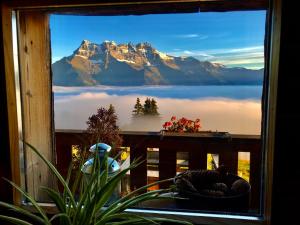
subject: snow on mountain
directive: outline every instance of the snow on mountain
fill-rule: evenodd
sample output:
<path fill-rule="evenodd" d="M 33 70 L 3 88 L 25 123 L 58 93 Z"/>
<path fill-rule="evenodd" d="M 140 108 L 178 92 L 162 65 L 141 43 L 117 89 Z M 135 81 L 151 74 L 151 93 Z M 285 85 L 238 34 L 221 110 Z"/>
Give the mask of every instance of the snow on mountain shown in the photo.
<path fill-rule="evenodd" d="M 204 61 L 199 61 L 197 58 L 181 56 L 177 57 L 166 54 L 156 49 L 149 43 L 139 43 L 135 45 L 131 43 L 125 43 L 117 44 L 116 42 L 107 40 L 100 44 L 94 43 L 88 40 L 83 40 L 78 48 L 71 55 L 60 60 L 52 64 L 53 76 L 53 81 L 55 85 L 65 86 L 104 85 L 121 85 L 125 86 L 136 85 L 253 85 L 262 84 L 263 76 L 263 70 L 250 70 L 243 68 L 228 68 L 221 64 Z"/>

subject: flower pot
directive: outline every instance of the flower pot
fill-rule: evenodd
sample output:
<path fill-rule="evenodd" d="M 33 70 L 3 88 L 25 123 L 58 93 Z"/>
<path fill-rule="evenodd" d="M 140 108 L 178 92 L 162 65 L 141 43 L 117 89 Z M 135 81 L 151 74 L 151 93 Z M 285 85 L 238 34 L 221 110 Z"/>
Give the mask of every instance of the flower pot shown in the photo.
<path fill-rule="evenodd" d="M 221 138 L 231 138 L 230 133 L 226 132 L 209 131 L 205 131 L 191 132 L 192 133 L 186 132 L 174 132 L 166 130 L 161 130 L 160 132 L 161 136 L 179 136 L 196 137 L 204 137 Z"/>

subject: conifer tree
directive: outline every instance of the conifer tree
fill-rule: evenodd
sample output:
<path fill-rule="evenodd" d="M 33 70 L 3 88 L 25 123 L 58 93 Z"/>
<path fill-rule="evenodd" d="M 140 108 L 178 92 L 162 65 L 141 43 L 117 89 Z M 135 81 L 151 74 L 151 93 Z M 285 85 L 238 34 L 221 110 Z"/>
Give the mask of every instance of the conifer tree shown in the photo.
<path fill-rule="evenodd" d="M 151 113 L 151 102 L 150 98 L 146 98 L 145 102 L 144 103 L 144 110 L 143 108 L 144 115 L 150 115 Z"/>
<path fill-rule="evenodd" d="M 132 111 L 134 115 L 139 115 L 143 114 L 143 107 L 140 102 L 140 100 L 141 99 L 137 98 L 136 103 L 134 107 L 134 110 Z"/>
<path fill-rule="evenodd" d="M 157 102 L 156 102 L 154 98 L 152 98 L 150 103 L 150 107 L 151 115 L 159 115 L 158 110 Z"/>

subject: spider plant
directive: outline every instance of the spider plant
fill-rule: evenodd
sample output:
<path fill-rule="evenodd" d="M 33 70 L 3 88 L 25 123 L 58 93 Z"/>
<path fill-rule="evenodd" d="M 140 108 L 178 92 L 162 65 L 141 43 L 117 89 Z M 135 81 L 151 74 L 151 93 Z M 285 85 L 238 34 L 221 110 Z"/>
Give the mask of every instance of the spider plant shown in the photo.
<path fill-rule="evenodd" d="M 129 170 L 137 167 L 142 161 L 136 160 L 127 168 L 110 177 L 108 175 L 108 169 L 107 160 L 100 161 L 96 153 L 91 175 L 87 182 L 80 182 L 83 177 L 79 167 L 75 180 L 70 182 L 72 170 L 72 166 L 70 166 L 66 180 L 65 180 L 52 163 L 48 160 L 35 148 L 31 144 L 25 143 L 29 148 L 43 160 L 63 186 L 63 193 L 56 191 L 58 190 L 45 187 L 40 188 L 47 193 L 56 206 L 58 212 L 50 217 L 48 216 L 46 212 L 37 202 L 33 197 L 20 187 L 11 181 L 7 180 L 10 184 L 22 194 L 32 205 L 36 212 L 35 213 L 18 206 L 0 201 L 0 205 L 21 214 L 30 220 L 25 220 L 9 216 L 0 215 L 0 220 L 4 220 L 13 224 L 26 225 L 40 224 L 47 225 L 57 224 L 57 222 L 61 225 L 136 225 L 160 224 L 164 222 L 168 222 L 180 224 L 192 224 L 186 221 L 174 220 L 165 218 L 141 216 L 126 212 L 125 210 L 135 206 L 144 201 L 155 199 L 160 199 L 167 198 L 161 195 L 170 189 L 157 190 L 146 192 L 147 188 L 169 180 L 165 180 L 156 182 L 137 189 L 108 205 L 107 204 L 116 187 Z"/>

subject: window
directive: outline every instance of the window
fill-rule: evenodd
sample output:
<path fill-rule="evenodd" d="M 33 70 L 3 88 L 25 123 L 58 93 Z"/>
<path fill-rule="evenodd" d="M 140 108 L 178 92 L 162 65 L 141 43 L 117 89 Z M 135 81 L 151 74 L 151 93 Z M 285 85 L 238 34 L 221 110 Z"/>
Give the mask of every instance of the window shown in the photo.
<path fill-rule="evenodd" d="M 33 24 L 37 21 L 37 18 L 43 18 L 44 14 L 32 13 L 21 12 L 19 19 L 19 49 L 23 50 L 22 46 L 25 47 L 24 50 L 19 53 L 21 73 L 21 88 L 22 92 L 21 96 L 31 99 L 35 99 L 36 93 L 33 91 L 37 90 L 39 86 L 43 81 L 46 88 L 44 91 L 45 95 L 40 96 L 35 103 L 31 101 L 27 102 L 23 99 L 22 104 L 23 110 L 23 124 L 24 134 L 29 136 L 25 137 L 25 139 L 30 142 L 30 140 L 37 142 L 41 139 L 38 135 L 42 135 L 40 137 L 49 137 L 49 141 L 45 142 L 45 140 L 40 142 L 41 145 L 47 143 L 45 147 L 47 152 L 49 153 L 49 158 L 51 158 L 54 154 L 51 153 L 52 146 L 51 136 L 52 120 L 46 120 L 49 128 L 46 134 L 42 134 L 38 132 L 39 129 L 35 131 L 32 128 L 41 126 L 41 122 L 45 125 L 42 121 L 37 121 L 33 124 L 26 124 L 26 115 L 29 115 L 28 111 L 37 107 L 30 107 L 30 104 L 37 104 L 42 103 L 43 107 L 40 109 L 36 109 L 35 115 L 40 115 L 36 118 L 51 118 L 51 114 L 49 117 L 49 112 L 51 112 L 51 104 L 44 108 L 45 102 L 51 103 L 51 90 L 49 85 L 50 81 L 48 76 L 41 76 L 42 79 L 38 81 L 33 79 L 23 79 L 28 76 L 33 77 L 34 69 L 28 73 L 28 71 L 24 70 L 22 71 L 24 64 L 31 66 L 30 68 L 35 68 L 37 74 L 49 74 L 49 63 L 45 68 L 44 66 L 38 67 L 33 67 L 34 62 L 30 61 L 30 57 L 38 58 L 38 56 L 30 56 L 26 55 L 30 50 L 35 49 L 32 53 L 33 55 L 36 50 L 36 47 L 39 46 L 41 51 L 36 53 L 42 54 L 46 57 L 41 59 L 44 60 L 46 59 L 50 61 L 49 46 L 46 45 L 51 41 L 47 39 L 48 34 L 44 36 L 44 40 L 38 43 L 31 39 L 34 37 L 35 33 L 32 29 L 38 29 L 38 33 L 47 32 L 46 26 L 41 26 L 39 27 Z M 196 168 L 195 165 L 196 163 L 192 161 L 193 157 L 195 153 L 191 153 L 188 159 L 188 164 L 189 168 Z M 67 145 L 65 141 L 58 142 L 58 137 L 56 139 L 56 143 L 62 145 L 59 147 L 63 148 Z M 202 164 L 206 166 L 207 162 L 206 157 L 202 157 L 198 154 L 199 160 L 203 160 Z M 245 146 L 242 146 L 239 151 L 242 152 L 249 152 L 249 147 Z M 221 163 L 231 159 L 219 157 L 219 163 Z M 159 157 L 163 157 L 163 150 L 159 147 Z M 215 150 L 211 149 L 207 149 L 207 153 L 215 154 Z M 28 156 L 26 160 L 27 168 L 30 165 Z M 176 153 L 174 157 L 175 167 L 175 174 L 176 172 Z M 130 146 L 130 154 L 134 153 L 135 149 L 131 149 L 132 147 Z M 43 21 L 45 21 L 48 25 L 47 17 L 44 17 Z M 62 133 L 58 133 L 57 136 L 63 137 Z M 39 179 L 37 178 L 27 178 L 27 182 L 31 179 Z M 44 181 L 41 182 L 47 182 L 48 178 L 46 176 Z M 26 23 L 26 31 L 22 29 Z M 43 49 L 47 49 L 47 51 L 43 53 Z M 162 138 L 168 139 L 167 135 Z M 176 137 L 169 137 L 172 139 L 176 139 Z M 35 47 L 30 47 L 31 45 L 35 45 Z M 74 142 L 73 145 L 79 144 Z M 190 139 L 187 143 L 191 143 Z M 40 196 L 38 192 L 36 196 Z M 76 134 L 75 130 L 73 134 L 77 135 Z M 40 37 L 36 38 L 40 40 Z M 42 45 L 44 42 L 44 48 Z M 64 138 L 63 140 L 68 140 Z M 47 174 L 47 171 L 44 173 Z M 155 148 L 158 146 L 154 146 Z"/>
<path fill-rule="evenodd" d="M 229 172 L 235 175 L 241 174 L 251 184 L 252 190 L 248 211 L 240 207 L 242 213 L 258 214 L 260 210 L 259 201 L 261 169 L 261 107 L 264 72 L 264 44 L 266 11 L 245 11 L 241 12 L 182 13 L 131 15 L 87 16 L 51 14 L 50 19 L 52 62 L 52 87 L 54 95 L 54 117 L 55 131 L 67 134 L 73 130 L 84 133 L 88 126 L 86 121 L 99 107 L 103 113 L 108 107 L 112 107 L 118 117 L 117 124 L 124 141 L 132 137 L 128 134 L 122 136 L 122 132 L 134 132 L 139 136 L 130 144 L 136 146 L 136 151 L 131 152 L 131 160 L 147 153 L 147 179 L 141 167 L 132 174 L 131 188 L 136 188 L 158 180 L 177 176 L 177 156 L 181 157 L 186 153 L 185 160 L 180 162 L 187 165 L 178 167 L 180 171 L 188 166 L 190 160 L 192 170 L 206 169 L 203 160 L 210 160 L 209 169 L 218 170 L 219 166 L 226 166 Z M 232 194 L 230 182 L 224 181 L 224 199 Z M 211 208 L 200 207 L 186 208 L 177 205 L 179 210 L 211 210 Z M 56 147 L 57 155 L 68 154 L 65 149 Z M 234 211 L 225 207 L 217 211 Z M 176 133 L 176 141 L 168 136 Z M 65 160 L 58 167 L 67 167 Z M 166 187 L 171 184 L 163 184 L 159 187 Z M 153 132 L 152 139 L 147 132 Z M 167 207 L 160 203 L 159 207 Z"/>

